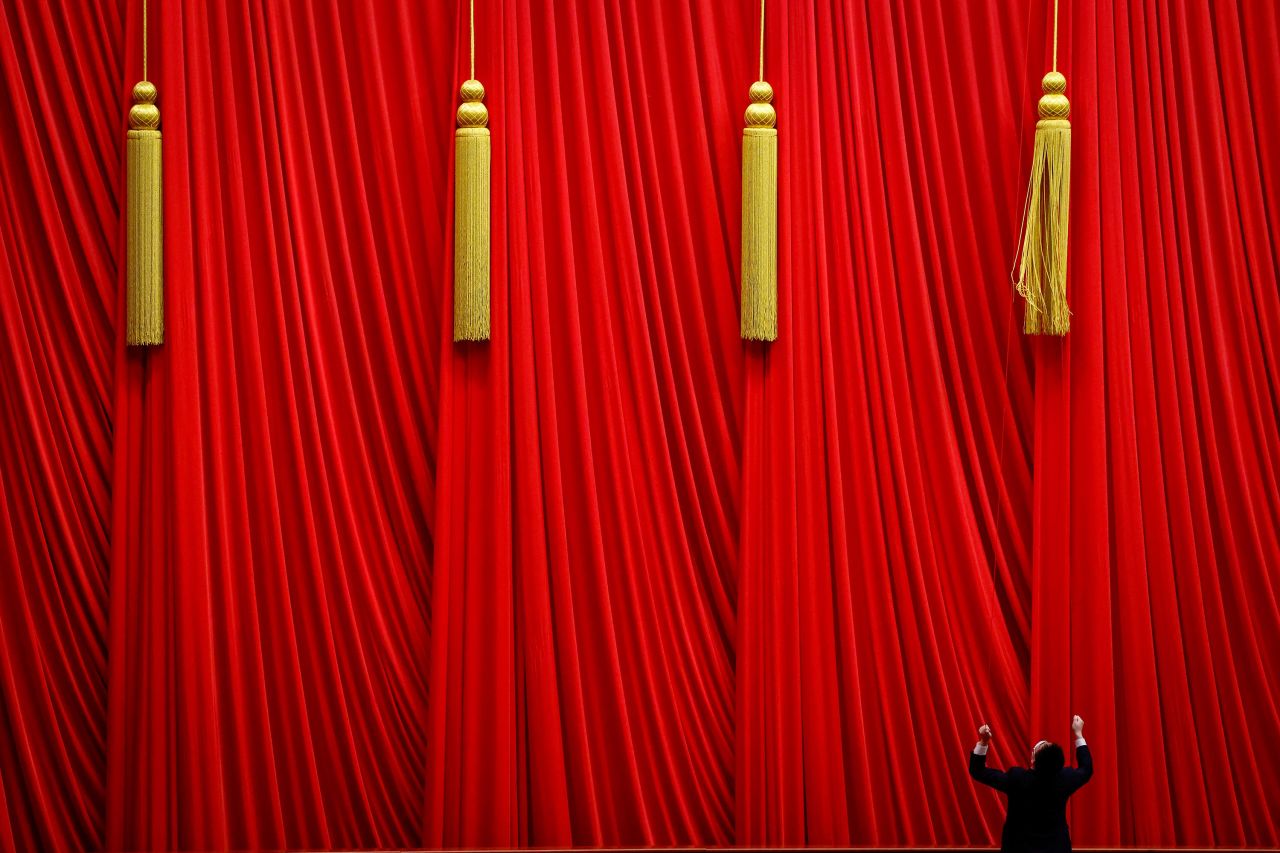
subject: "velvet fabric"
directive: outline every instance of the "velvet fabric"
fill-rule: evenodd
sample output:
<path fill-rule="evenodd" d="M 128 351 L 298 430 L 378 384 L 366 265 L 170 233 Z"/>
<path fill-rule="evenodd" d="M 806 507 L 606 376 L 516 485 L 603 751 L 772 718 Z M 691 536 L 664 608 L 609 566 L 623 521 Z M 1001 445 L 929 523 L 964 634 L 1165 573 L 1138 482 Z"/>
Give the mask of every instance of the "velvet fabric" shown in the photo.
<path fill-rule="evenodd" d="M 1025 339 L 1009 271 L 1021 217 L 1040 77 L 1051 66 L 1051 2 L 1019 0 L 769 0 L 765 53 L 779 124 L 779 341 L 744 345 L 737 321 L 741 120 L 757 70 L 759 5 L 745 0 L 476 0 L 476 75 L 486 88 L 492 135 L 492 341 L 451 343 L 453 125 L 468 60 L 464 4 L 394 0 L 152 0 L 148 42 L 164 141 L 166 344 L 147 352 L 123 346 L 123 143 L 130 88 L 141 77 L 141 5 L 133 0 L 4 0 L 0 23 L 0 851 L 616 845 L 991 845 L 1000 831 L 999 799 L 969 782 L 965 759 L 982 721 L 994 725 L 993 767 L 1019 762 L 1040 736 L 1068 743 L 1070 714 L 1084 716 L 1097 773 L 1070 806 L 1076 846 L 1273 846 L 1279 843 L 1280 567 L 1280 144 L 1280 13 L 1270 0 L 1063 0 L 1059 57 L 1072 107 L 1071 333 L 1064 339 Z"/>

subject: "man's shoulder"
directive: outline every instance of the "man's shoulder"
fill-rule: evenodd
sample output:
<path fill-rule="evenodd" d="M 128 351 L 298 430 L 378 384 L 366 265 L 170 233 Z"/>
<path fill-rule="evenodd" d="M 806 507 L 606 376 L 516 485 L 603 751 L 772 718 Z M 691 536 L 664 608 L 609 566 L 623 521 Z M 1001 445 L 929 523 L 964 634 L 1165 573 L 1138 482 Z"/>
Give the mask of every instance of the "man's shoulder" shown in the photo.
<path fill-rule="evenodd" d="M 1029 774 L 1029 769 L 1016 765 L 1007 769 L 1006 773 L 1007 777 L 1019 779 L 1024 778 Z"/>

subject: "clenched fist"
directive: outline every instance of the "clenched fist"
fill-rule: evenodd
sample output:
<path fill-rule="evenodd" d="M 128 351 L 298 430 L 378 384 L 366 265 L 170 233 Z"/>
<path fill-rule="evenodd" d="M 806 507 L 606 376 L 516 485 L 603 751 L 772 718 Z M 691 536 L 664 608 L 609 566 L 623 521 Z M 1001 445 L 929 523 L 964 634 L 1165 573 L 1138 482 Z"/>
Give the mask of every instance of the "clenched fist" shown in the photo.
<path fill-rule="evenodd" d="M 990 726 L 986 724 L 983 724 L 978 731 L 981 743 L 985 744 L 989 744 L 992 738 L 992 730 Z"/>
<path fill-rule="evenodd" d="M 1072 719 L 1071 727 L 1073 732 L 1076 737 L 1081 737 L 1084 723 L 1080 716 L 1076 715 Z"/>

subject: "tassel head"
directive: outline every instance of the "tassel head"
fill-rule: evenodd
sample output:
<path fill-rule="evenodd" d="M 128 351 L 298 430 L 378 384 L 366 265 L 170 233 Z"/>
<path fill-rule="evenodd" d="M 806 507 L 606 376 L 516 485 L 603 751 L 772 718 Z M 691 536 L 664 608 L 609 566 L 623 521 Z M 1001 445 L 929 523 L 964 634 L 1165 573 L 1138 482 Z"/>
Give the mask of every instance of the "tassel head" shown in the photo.
<path fill-rule="evenodd" d="M 1069 330 L 1070 316 L 1066 294 L 1066 278 L 1070 189 L 1070 105 L 1065 93 L 1067 79 L 1055 69 L 1042 78 L 1043 94 L 1039 101 L 1031 172 L 1027 196 L 1017 291 L 1025 299 L 1024 332 L 1028 334 L 1066 335 Z"/>
<path fill-rule="evenodd" d="M 461 84 L 460 95 L 463 101 L 457 112 L 457 124 L 459 128 L 483 128 L 488 126 L 488 109 L 483 103 L 485 92 L 483 86 L 478 80 L 470 79 Z"/>
<path fill-rule="evenodd" d="M 490 132 L 488 128 L 489 112 L 483 103 L 484 89 L 480 81 L 469 79 L 463 83 L 460 92 L 463 102 L 457 110 L 455 177 L 455 256 L 453 341 L 481 341 L 490 339 Z"/>
<path fill-rule="evenodd" d="M 757 81 L 750 86 L 749 95 L 751 102 L 745 113 L 745 123 L 748 128 L 773 128 L 776 124 L 776 111 L 772 104 L 774 93 L 771 85 L 764 81 Z"/>
<path fill-rule="evenodd" d="M 777 147 L 776 112 L 772 104 L 774 94 L 771 85 L 762 80 L 752 84 L 750 91 L 750 104 L 746 111 L 743 146 L 740 334 L 743 340 L 775 341 L 777 337 Z"/>
<path fill-rule="evenodd" d="M 1066 83 L 1065 76 L 1056 71 L 1051 71 L 1042 78 L 1042 89 L 1044 93 L 1038 102 L 1038 113 L 1041 120 L 1068 119 L 1070 112 L 1069 102 L 1065 95 Z"/>
<path fill-rule="evenodd" d="M 158 131 L 160 118 L 158 109 L 155 104 L 158 94 L 155 85 L 149 81 L 144 80 L 136 84 L 132 92 L 134 103 L 129 112 L 129 124 L 131 130 L 151 130 Z"/>
<path fill-rule="evenodd" d="M 163 223 L 160 115 L 156 106 L 157 90 L 151 82 L 144 80 L 135 85 L 127 135 L 126 214 L 126 342 L 134 347 L 163 344 L 164 332 L 163 276 Z"/>

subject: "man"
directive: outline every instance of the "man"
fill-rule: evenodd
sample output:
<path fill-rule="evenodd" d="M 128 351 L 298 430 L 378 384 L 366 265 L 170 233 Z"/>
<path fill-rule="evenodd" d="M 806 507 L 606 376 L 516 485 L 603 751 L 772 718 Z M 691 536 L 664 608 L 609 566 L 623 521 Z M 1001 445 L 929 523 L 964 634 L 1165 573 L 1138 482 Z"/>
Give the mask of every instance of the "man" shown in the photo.
<path fill-rule="evenodd" d="M 1093 770 L 1090 752 L 1082 735 L 1083 720 L 1074 715 L 1072 723 L 1078 768 L 1066 767 L 1062 747 L 1042 739 L 1032 748 L 1030 769 L 1015 766 L 1004 772 L 986 767 L 986 756 L 992 736 L 991 726 L 984 724 L 979 730 L 979 741 L 970 757 L 969 772 L 974 779 L 1006 794 L 1008 798 L 1007 814 L 1002 836 L 1001 850 L 1007 853 L 1068 853 L 1071 849 L 1070 834 L 1065 815 L 1068 798 L 1091 778 Z"/>

